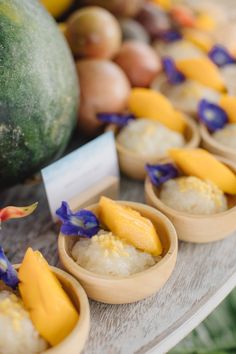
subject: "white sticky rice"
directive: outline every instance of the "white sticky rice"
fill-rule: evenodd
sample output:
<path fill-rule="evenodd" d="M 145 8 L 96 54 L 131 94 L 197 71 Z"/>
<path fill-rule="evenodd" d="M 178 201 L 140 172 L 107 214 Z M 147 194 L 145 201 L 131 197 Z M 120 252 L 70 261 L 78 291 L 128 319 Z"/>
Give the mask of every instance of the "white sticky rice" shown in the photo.
<path fill-rule="evenodd" d="M 216 185 L 209 181 L 204 181 L 196 177 L 191 176 L 189 177 L 182 177 L 170 180 L 163 184 L 160 194 L 160 198 L 163 203 L 172 208 L 176 210 L 192 214 L 199 215 L 206 215 L 218 213 L 227 210 L 227 200 L 224 194 Z"/>
<path fill-rule="evenodd" d="M 167 151 L 171 148 L 184 146 L 185 142 L 183 135 L 179 133 L 169 129 L 163 125 L 158 122 L 148 119 L 142 118 L 144 119 L 138 119 L 130 123 L 125 127 L 120 132 L 117 137 L 117 142 L 132 152 L 136 153 L 142 156 L 147 156 L 163 157 L 167 155 Z"/>
<path fill-rule="evenodd" d="M 74 246 L 72 250 L 72 255 L 75 261 L 82 267 L 92 272 L 104 275 L 119 277 L 125 277 L 142 271 L 154 265 L 156 261 L 152 255 L 138 250 L 131 245 L 126 243 L 111 233 L 103 230 L 101 230 L 98 234 L 90 239 L 80 239 Z"/>
<path fill-rule="evenodd" d="M 28 313 L 25 309 L 21 300 L 15 295 L 7 291 L 1 291 L 0 294 L 0 354 L 34 354 L 43 352 L 48 346 L 45 340 L 40 337 L 37 331 L 33 325 Z"/>
<path fill-rule="evenodd" d="M 223 128 L 213 133 L 212 135 L 215 140 L 225 146 L 236 150 L 236 123 L 232 124 L 228 124 Z"/>
<path fill-rule="evenodd" d="M 179 40 L 172 43 L 167 43 L 160 41 L 156 41 L 154 44 L 154 48 L 161 57 L 170 57 L 174 60 L 177 61 L 186 59 L 190 59 L 197 58 L 205 56 L 204 55 L 203 51 L 198 47 L 189 41 L 182 39 L 184 40 Z"/>
<path fill-rule="evenodd" d="M 170 99 L 174 106 L 183 111 L 188 113 L 192 113 L 196 114 L 197 112 L 199 101 L 203 98 L 217 104 L 220 96 L 218 92 L 199 83 L 195 81 L 191 80 L 187 80 L 179 85 L 168 85 L 166 89 L 163 93 Z"/>

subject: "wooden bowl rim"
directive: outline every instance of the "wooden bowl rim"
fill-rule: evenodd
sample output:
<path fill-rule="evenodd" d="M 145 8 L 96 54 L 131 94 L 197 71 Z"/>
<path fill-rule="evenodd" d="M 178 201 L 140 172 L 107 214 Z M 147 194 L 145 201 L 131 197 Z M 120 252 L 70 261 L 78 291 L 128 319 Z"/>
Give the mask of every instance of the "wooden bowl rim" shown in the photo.
<path fill-rule="evenodd" d="M 87 326 L 86 337 L 85 339 L 87 339 L 89 333 L 90 327 L 90 308 L 88 298 L 86 292 L 80 284 L 78 280 L 71 275 L 64 271 L 54 266 L 50 266 L 54 274 L 58 277 L 58 276 L 68 281 L 72 285 L 74 293 L 79 301 L 80 306 L 79 319 L 77 323 L 73 329 L 67 337 L 57 345 L 49 348 L 42 352 L 42 354 L 48 354 L 55 351 L 61 347 L 63 347 L 68 344 L 74 336 L 79 336 L 79 332 L 84 330 Z M 14 266 L 17 271 L 21 264 L 15 264 Z"/>
<path fill-rule="evenodd" d="M 215 140 L 209 132 L 207 128 L 202 124 L 200 124 L 200 133 L 203 140 L 205 141 L 214 148 L 215 148 L 222 151 L 222 153 L 226 153 L 235 154 L 236 157 L 236 149 L 234 149 L 230 147 L 226 146 L 219 142 Z"/>
<path fill-rule="evenodd" d="M 118 203 L 129 206 L 138 211 L 141 212 L 140 209 L 145 209 L 150 211 L 157 216 L 157 218 L 162 220 L 165 227 L 167 231 L 170 245 L 166 253 L 161 260 L 154 265 L 145 270 L 126 277 L 117 277 L 99 274 L 89 271 L 77 264 L 75 260 L 66 252 L 65 245 L 67 236 L 60 233 L 58 239 L 58 246 L 60 258 L 63 257 L 62 263 L 65 264 L 65 260 L 68 268 L 74 267 L 81 274 L 85 275 L 88 278 L 101 280 L 108 283 L 112 281 L 112 282 L 121 283 L 127 282 L 132 279 L 142 278 L 148 272 L 155 272 L 163 267 L 164 264 L 167 263 L 172 256 L 178 249 L 178 241 L 177 234 L 175 228 L 169 218 L 161 212 L 150 206 L 140 203 L 132 202 L 117 200 Z M 92 209 L 98 206 L 98 203 L 86 207 L 86 209 Z"/>
<path fill-rule="evenodd" d="M 235 211 L 236 211 L 236 206 L 233 207 L 225 211 L 213 214 L 207 215 L 197 215 L 184 212 L 176 210 L 168 206 L 164 203 L 161 200 L 156 194 L 154 190 L 156 188 L 152 184 L 149 177 L 147 176 L 146 175 L 145 184 L 145 191 L 146 195 L 150 197 L 154 202 L 161 206 L 161 208 L 167 212 L 167 213 L 172 215 L 176 217 L 183 217 L 188 218 L 205 220 L 210 219 L 215 219 L 230 214 Z M 231 169 L 235 169 L 234 173 L 235 171 L 236 173 L 236 165 L 232 162 L 222 157 L 215 155 L 214 156 L 222 162 L 228 165 Z"/>
<path fill-rule="evenodd" d="M 116 136 L 118 134 L 117 130 L 119 129 L 116 125 L 112 124 L 110 124 L 106 127 L 106 131 L 113 131 L 115 136 L 115 141 L 118 152 L 125 154 L 130 157 L 137 160 L 141 161 L 145 163 L 152 160 L 155 161 L 165 158 L 166 156 L 164 155 L 160 157 L 156 157 L 154 154 L 150 155 L 142 156 L 135 152 L 131 151 L 125 147 L 117 141 Z M 199 146 L 201 138 L 198 126 L 190 116 L 184 113 L 183 114 L 184 118 L 193 135 L 191 139 L 182 147 L 184 148 L 188 148 L 193 145 Z M 147 119 L 149 118 L 144 118 Z"/>

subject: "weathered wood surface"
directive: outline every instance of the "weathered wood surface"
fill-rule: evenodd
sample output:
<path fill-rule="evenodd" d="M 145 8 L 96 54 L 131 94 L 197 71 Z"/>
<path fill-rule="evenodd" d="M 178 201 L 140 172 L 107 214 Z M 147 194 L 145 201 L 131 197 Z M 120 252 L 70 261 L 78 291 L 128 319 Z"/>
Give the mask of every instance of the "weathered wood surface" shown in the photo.
<path fill-rule="evenodd" d="M 84 354 L 128 354 L 135 353 L 139 354 L 148 352 L 159 353 L 165 353 L 204 318 L 227 294 L 236 284 L 236 234 L 223 241 L 211 244 L 199 245 L 180 243 L 177 265 L 173 275 L 164 288 L 156 295 L 143 301 L 130 305 L 109 305 L 101 304 L 91 301 L 91 330 L 89 340 L 84 350 Z M 0 206 L 12 204 L 24 205 L 39 200 L 39 207 L 34 214 L 26 219 L 4 223 L 0 241 L 13 263 L 20 262 L 27 247 L 30 246 L 41 251 L 52 265 L 58 265 L 57 244 L 57 231 L 51 221 L 44 190 L 42 185 L 30 186 L 24 185 L 13 188 L 1 194 L 1 202 Z M 144 197 L 143 184 L 123 178 L 121 188 L 121 198 L 124 199 L 142 202 Z"/>

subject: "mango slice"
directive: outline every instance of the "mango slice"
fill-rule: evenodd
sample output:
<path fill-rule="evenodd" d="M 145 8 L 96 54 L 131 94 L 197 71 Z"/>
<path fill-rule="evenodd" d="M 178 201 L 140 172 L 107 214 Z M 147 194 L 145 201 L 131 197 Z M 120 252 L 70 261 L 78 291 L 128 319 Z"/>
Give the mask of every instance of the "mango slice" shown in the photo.
<path fill-rule="evenodd" d="M 178 70 L 182 73 L 189 79 L 195 80 L 204 85 L 218 91 L 225 91 L 225 86 L 224 81 L 217 66 L 209 59 L 206 57 L 198 57 L 200 58 L 186 59 L 180 60 L 176 62 L 176 66 Z"/>
<path fill-rule="evenodd" d="M 99 219 L 113 234 L 131 244 L 138 249 L 156 256 L 161 255 L 163 250 L 161 242 L 157 234 L 156 230 L 154 226 L 150 220 L 142 216 L 140 213 L 133 209 L 119 204 L 112 200 L 106 197 L 101 197 L 99 204 Z"/>
<path fill-rule="evenodd" d="M 183 133 L 186 127 L 186 122 L 182 116 L 175 110 L 169 100 L 165 96 L 160 93 L 150 89 L 140 88 L 135 88 L 131 90 L 128 102 L 128 107 L 131 112 L 138 118 L 147 118 L 158 121 L 170 129 L 178 132 Z"/>
<path fill-rule="evenodd" d="M 204 180 L 209 180 L 217 185 L 223 192 L 235 195 L 236 193 L 236 175 L 225 165 L 216 159 L 213 155 L 202 149 L 179 149 L 170 149 L 169 154 L 178 167 L 187 175 L 197 177 Z"/>
<path fill-rule="evenodd" d="M 215 30 L 216 26 L 216 22 L 215 22 L 214 18 L 207 13 L 205 12 L 201 12 L 197 17 L 195 21 L 195 27 L 199 30 L 206 31 L 210 32 Z"/>
<path fill-rule="evenodd" d="M 19 288 L 23 302 L 30 315 L 32 321 L 41 336 L 48 341 L 50 345 L 54 346 L 61 342 L 73 329 L 79 319 L 79 315 L 59 282 L 40 252 L 34 252 L 30 247 L 26 253 L 23 261 L 19 269 L 19 277 L 20 281 Z"/>
<path fill-rule="evenodd" d="M 236 98 L 235 96 L 223 95 L 222 95 L 220 99 L 219 104 L 223 110 L 227 113 L 229 120 L 229 122 L 234 123 L 236 123 Z"/>
<path fill-rule="evenodd" d="M 208 53 L 213 46 L 213 41 L 207 33 L 199 31 L 200 30 L 194 29 L 190 29 L 188 28 L 183 30 L 183 34 L 185 39 L 193 44 L 199 48 L 203 51 L 207 53 Z"/>

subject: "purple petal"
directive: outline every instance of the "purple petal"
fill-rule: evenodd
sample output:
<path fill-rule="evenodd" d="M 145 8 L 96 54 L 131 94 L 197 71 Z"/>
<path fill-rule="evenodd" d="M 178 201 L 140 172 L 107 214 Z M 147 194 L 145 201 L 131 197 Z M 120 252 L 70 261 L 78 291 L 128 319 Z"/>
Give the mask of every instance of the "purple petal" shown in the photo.
<path fill-rule="evenodd" d="M 9 261 L 4 252 L 2 247 L 0 247 L 0 280 L 1 280 L 8 286 L 14 289 L 16 288 L 19 282 L 18 276 L 17 272 Z"/>
<path fill-rule="evenodd" d="M 97 119 L 98 119 L 104 123 L 109 124 L 114 124 L 120 126 L 124 126 L 128 124 L 129 122 L 134 120 L 135 118 L 136 117 L 132 114 L 127 114 L 109 113 L 98 113 L 97 115 Z"/>
<path fill-rule="evenodd" d="M 100 228 L 99 221 L 95 214 L 88 210 L 82 209 L 74 213 L 70 210 L 69 206 L 66 202 L 62 202 L 61 207 L 55 212 L 60 218 L 62 222 L 61 232 L 66 235 L 86 237 L 91 237 L 98 233 Z"/>
<path fill-rule="evenodd" d="M 56 214 L 60 219 L 63 222 L 68 221 L 70 218 L 72 214 L 72 213 L 67 202 L 63 201 L 62 202 L 61 207 L 56 210 Z"/>
<path fill-rule="evenodd" d="M 236 63 L 236 59 L 229 53 L 225 47 L 219 45 L 215 45 L 210 51 L 208 55 L 211 60 L 219 67 L 222 67 L 229 64 L 234 64 Z"/>
<path fill-rule="evenodd" d="M 165 42 L 169 43 L 177 41 L 181 39 L 182 39 L 182 34 L 177 30 L 171 29 L 171 30 L 163 32 L 160 36 L 160 40 L 161 39 Z"/>
<path fill-rule="evenodd" d="M 228 117 L 226 112 L 219 106 L 204 99 L 203 99 L 199 102 L 198 109 L 198 115 L 199 119 L 209 130 L 211 132 L 221 129 L 226 125 L 228 121 Z"/>
<path fill-rule="evenodd" d="M 177 169 L 173 164 L 169 163 L 165 164 L 161 164 L 153 165 L 147 164 L 146 166 L 146 170 L 150 179 L 152 183 L 152 184 L 158 187 L 162 184 L 171 179 L 176 178 L 179 174 L 178 170 Z"/>
<path fill-rule="evenodd" d="M 166 57 L 162 59 L 163 68 L 168 79 L 169 83 L 174 84 L 179 84 L 185 81 L 185 77 L 176 67 L 175 63 L 173 59 L 169 57 Z"/>

